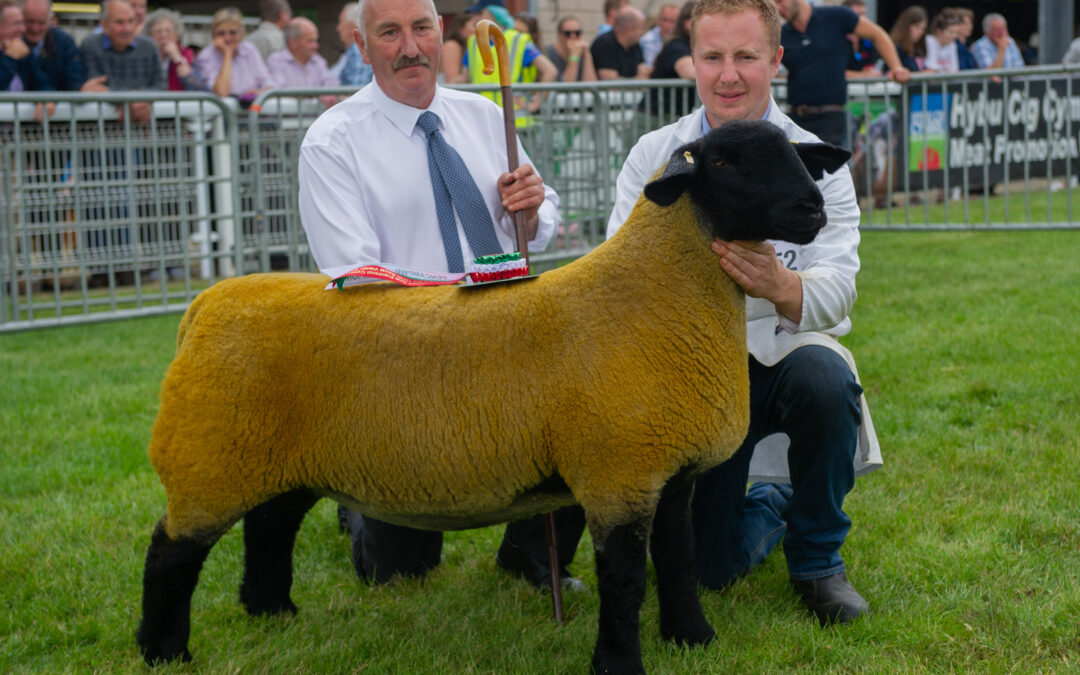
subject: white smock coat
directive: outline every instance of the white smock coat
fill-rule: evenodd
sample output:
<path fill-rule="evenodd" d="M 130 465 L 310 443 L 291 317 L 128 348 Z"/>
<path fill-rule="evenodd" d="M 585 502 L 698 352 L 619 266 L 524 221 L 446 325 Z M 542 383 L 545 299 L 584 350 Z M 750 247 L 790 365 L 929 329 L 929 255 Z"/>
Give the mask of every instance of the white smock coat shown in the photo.
<path fill-rule="evenodd" d="M 772 303 L 764 299 L 747 297 L 747 343 L 750 354 L 763 365 L 773 366 L 796 348 L 806 345 L 822 345 L 842 356 L 858 380 L 858 375 L 852 355 L 837 339 L 850 331 L 851 323 L 848 315 L 856 297 L 855 276 L 859 268 L 858 247 L 860 214 L 849 169 L 845 166 L 832 174 L 826 174 L 817 184 L 824 196 L 828 223 L 812 243 L 801 246 L 779 241 L 771 241 L 783 263 L 800 276 L 803 288 L 802 322 L 797 325 L 779 314 Z M 664 165 L 676 148 L 702 137 L 704 108 L 700 108 L 672 124 L 643 136 L 630 151 L 617 180 L 615 204 L 608 224 L 607 237 L 611 238 L 626 220 L 650 178 Z M 765 438 L 756 446 L 750 467 L 750 480 L 791 482 L 786 456 L 789 440 L 786 434 L 778 433 Z M 882 466 L 881 453 L 865 398 L 860 395 L 861 423 L 854 462 L 856 475 L 862 475 Z M 793 141 L 820 142 L 816 136 L 800 128 L 771 101 L 765 119 L 778 127 Z"/>

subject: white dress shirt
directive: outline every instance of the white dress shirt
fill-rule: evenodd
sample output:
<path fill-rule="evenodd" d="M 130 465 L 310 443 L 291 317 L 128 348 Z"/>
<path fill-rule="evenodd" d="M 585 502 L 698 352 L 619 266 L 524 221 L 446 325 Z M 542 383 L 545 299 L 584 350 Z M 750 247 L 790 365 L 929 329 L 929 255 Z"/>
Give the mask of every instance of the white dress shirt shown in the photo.
<path fill-rule="evenodd" d="M 824 197 L 828 222 L 812 243 L 803 246 L 770 239 L 781 260 L 801 277 L 803 292 L 802 320 L 798 325 L 780 316 L 772 303 L 764 299 L 747 297 L 747 347 L 756 360 L 766 366 L 773 366 L 797 347 L 814 344 L 829 348 L 842 356 L 857 376 L 852 354 L 836 340 L 850 331 L 851 323 L 848 315 L 856 298 L 855 277 L 859 269 L 858 251 L 860 213 L 849 169 L 845 166 L 816 182 Z M 676 122 L 643 136 L 629 153 L 617 180 L 615 204 L 607 227 L 607 237 L 611 238 L 625 222 L 650 178 L 665 164 L 676 148 L 700 138 L 705 127 L 703 107 Z M 755 480 L 787 480 L 786 435 L 769 436 L 757 446 L 751 466 L 751 478 Z M 855 461 L 857 474 L 865 473 L 881 465 L 880 451 L 864 397 L 860 397 L 863 418 Z M 781 129 L 792 141 L 821 142 L 816 136 L 796 125 L 772 101 L 765 119 Z"/>
<path fill-rule="evenodd" d="M 448 272 L 448 268 L 440 232 L 428 165 L 426 135 L 415 125 L 422 110 L 391 100 L 374 82 L 322 114 L 306 133 L 299 156 L 299 210 L 313 257 L 322 272 L 334 277 L 358 265 L 385 262 L 421 271 Z M 497 178 L 508 170 L 503 112 L 491 100 L 476 94 L 439 87 L 428 109 L 438 115 L 440 132 L 462 158 L 481 191 L 494 220 L 496 233 L 505 252 L 516 249 L 513 216 L 503 208 L 497 190 Z M 529 244 L 529 251 L 542 251 L 559 227 L 558 196 L 545 183 L 545 200 L 539 209 L 539 223 L 536 236 Z M 466 263 L 473 257 L 459 220 L 458 233 Z M 532 164 L 519 141 L 518 152 L 520 165 Z"/>

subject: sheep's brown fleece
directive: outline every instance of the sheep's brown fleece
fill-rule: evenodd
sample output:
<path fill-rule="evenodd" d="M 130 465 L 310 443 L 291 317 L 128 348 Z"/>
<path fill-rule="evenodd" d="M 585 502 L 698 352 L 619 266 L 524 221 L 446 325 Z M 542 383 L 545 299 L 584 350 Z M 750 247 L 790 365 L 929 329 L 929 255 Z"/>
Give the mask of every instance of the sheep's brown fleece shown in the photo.
<path fill-rule="evenodd" d="M 643 197 L 618 235 L 582 259 L 532 280 L 477 288 L 433 287 L 411 289 L 380 283 L 327 292 L 325 276 L 298 274 L 254 275 L 220 282 L 197 297 L 181 323 L 176 356 L 165 377 L 149 453 L 169 497 L 164 529 L 170 539 L 213 540 L 255 506 L 281 493 L 304 487 L 337 498 L 370 516 L 416 527 L 446 529 L 475 527 L 548 510 L 575 501 L 583 505 L 594 540 L 601 545 L 613 526 L 651 517 L 666 481 L 682 470 L 703 471 L 731 456 L 745 435 L 748 419 L 748 387 L 743 294 L 721 269 L 687 195 L 666 210 Z M 560 476 L 572 494 L 556 488 Z"/>

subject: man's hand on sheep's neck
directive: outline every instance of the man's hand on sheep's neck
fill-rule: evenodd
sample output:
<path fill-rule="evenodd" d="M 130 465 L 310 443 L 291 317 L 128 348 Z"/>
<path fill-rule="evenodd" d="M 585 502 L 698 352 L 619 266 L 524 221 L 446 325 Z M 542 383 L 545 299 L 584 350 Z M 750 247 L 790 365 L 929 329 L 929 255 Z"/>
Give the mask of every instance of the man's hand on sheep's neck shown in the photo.
<path fill-rule="evenodd" d="M 531 165 L 526 164 L 520 166 L 513 172 L 504 173 L 500 177 L 497 187 L 503 207 L 509 212 L 523 211 L 526 215 L 527 235 L 527 240 L 531 241 L 535 237 L 538 227 L 538 211 L 544 200 L 545 194 L 543 182 L 539 175 L 535 173 Z"/>
<path fill-rule="evenodd" d="M 802 289 L 801 278 L 792 270 L 785 267 L 777 256 L 774 248 L 768 241 L 750 241 L 728 242 L 716 238 L 711 245 L 712 250 L 720 256 L 723 269 L 750 297 L 762 298 L 771 302 L 782 315 L 796 324 L 801 323 L 802 307 Z"/>

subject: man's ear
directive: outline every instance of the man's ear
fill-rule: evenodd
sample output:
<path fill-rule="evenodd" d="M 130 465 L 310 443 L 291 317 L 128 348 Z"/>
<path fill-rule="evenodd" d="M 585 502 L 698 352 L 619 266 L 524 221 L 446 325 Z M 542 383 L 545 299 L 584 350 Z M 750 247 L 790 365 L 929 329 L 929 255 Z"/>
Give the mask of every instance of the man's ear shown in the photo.
<path fill-rule="evenodd" d="M 367 55 L 365 47 L 364 37 L 358 28 L 354 28 L 353 33 L 354 40 L 361 52 L 364 63 L 370 65 L 370 61 Z"/>
<path fill-rule="evenodd" d="M 673 153 L 660 177 L 647 184 L 644 189 L 644 194 L 647 198 L 661 206 L 668 206 L 675 202 L 687 188 L 696 175 L 700 164 L 701 141 L 695 141 L 679 148 Z"/>
<path fill-rule="evenodd" d="M 852 153 L 844 149 L 827 143 L 814 143 L 792 142 L 798 155 L 803 162 L 811 176 L 815 181 L 823 178 L 823 172 L 834 172 L 850 159 Z"/>

